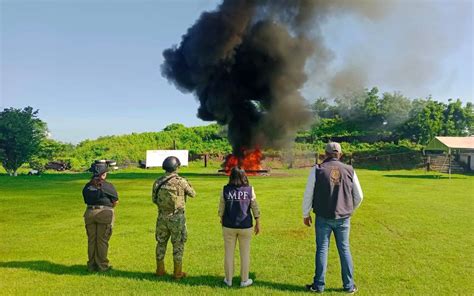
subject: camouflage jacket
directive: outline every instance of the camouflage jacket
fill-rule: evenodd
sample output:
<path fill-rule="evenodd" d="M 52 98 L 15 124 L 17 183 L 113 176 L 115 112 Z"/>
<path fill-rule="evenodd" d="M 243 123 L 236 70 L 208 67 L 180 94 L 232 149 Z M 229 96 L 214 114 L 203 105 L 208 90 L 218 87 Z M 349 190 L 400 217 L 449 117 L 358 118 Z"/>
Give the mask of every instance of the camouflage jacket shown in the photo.
<path fill-rule="evenodd" d="M 187 180 L 181 177 L 176 173 L 167 173 L 156 180 L 153 186 L 152 195 L 152 200 L 158 207 L 159 213 L 168 215 L 174 213 L 178 210 L 185 210 L 186 196 L 194 197 L 196 193 L 192 187 Z"/>

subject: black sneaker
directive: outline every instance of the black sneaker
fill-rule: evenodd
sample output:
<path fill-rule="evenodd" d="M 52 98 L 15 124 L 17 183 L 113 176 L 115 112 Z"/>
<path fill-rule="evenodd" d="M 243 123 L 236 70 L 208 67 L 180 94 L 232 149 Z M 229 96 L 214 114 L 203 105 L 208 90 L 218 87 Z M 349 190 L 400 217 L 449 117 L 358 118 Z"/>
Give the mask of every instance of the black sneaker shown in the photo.
<path fill-rule="evenodd" d="M 306 290 L 313 293 L 323 293 L 323 290 L 320 290 L 314 287 L 313 284 L 307 284 L 309 285 L 305 285 Z"/>
<path fill-rule="evenodd" d="M 358 291 L 357 287 L 355 285 L 351 288 L 353 289 L 344 289 L 344 292 L 348 294 L 352 294 L 350 295 L 354 294 Z"/>

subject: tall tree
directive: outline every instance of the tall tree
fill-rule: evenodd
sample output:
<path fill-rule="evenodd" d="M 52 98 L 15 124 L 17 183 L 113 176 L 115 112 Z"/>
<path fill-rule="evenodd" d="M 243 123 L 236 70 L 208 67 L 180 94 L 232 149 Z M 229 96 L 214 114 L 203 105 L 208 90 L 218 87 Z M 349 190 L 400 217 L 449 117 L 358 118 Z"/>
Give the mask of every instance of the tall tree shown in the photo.
<path fill-rule="evenodd" d="M 330 118 L 334 117 L 334 111 L 333 109 L 334 107 L 330 105 L 327 98 L 323 97 L 318 97 L 315 101 L 311 106 L 312 111 L 315 117 L 315 122 L 319 122 L 321 118 Z"/>
<path fill-rule="evenodd" d="M 46 136 L 47 128 L 45 123 L 38 118 L 38 111 L 29 106 L 23 109 L 8 108 L 0 112 L 0 161 L 7 172 L 11 175 L 16 175 L 16 171 L 23 163 L 27 162 L 39 151 L 41 142 Z"/>
<path fill-rule="evenodd" d="M 454 101 L 450 100 L 444 111 L 444 123 L 442 131 L 443 135 L 456 136 L 463 136 L 468 135 L 472 132 L 474 121 L 474 116 L 472 107 L 472 103 L 467 103 L 466 107 L 462 107 L 462 102 L 458 99 Z"/>
<path fill-rule="evenodd" d="M 410 113 L 410 119 L 400 128 L 402 136 L 422 144 L 426 144 L 436 136 L 443 135 L 442 131 L 444 124 L 444 112 L 446 108 L 446 104 L 433 100 L 431 97 L 426 100 L 420 100 L 414 101 L 413 108 Z"/>
<path fill-rule="evenodd" d="M 363 105 L 363 110 L 365 114 L 368 118 L 375 119 L 377 119 L 376 120 L 380 118 L 380 100 L 378 94 L 378 88 L 374 87 L 372 89 L 368 90 L 366 90 L 366 92 Z"/>
<path fill-rule="evenodd" d="M 426 144 L 436 136 L 464 136 L 471 135 L 474 131 L 474 116 L 472 103 L 467 103 L 465 107 L 462 106 L 462 102 L 459 100 L 454 101 L 450 100 L 448 104 L 436 101 L 430 97 L 425 100 L 417 100 L 413 101 L 412 108 L 409 120 L 404 124 L 400 130 L 402 136 L 410 139 L 422 144 Z"/>
<path fill-rule="evenodd" d="M 393 93 L 384 93 L 380 101 L 380 114 L 383 120 L 383 128 L 391 130 L 401 125 L 406 122 L 409 118 L 409 114 L 412 107 L 412 102 L 407 98 L 397 91 Z"/>
<path fill-rule="evenodd" d="M 334 98 L 335 107 L 334 109 L 336 114 L 340 116 L 343 120 L 348 121 L 356 121 L 364 117 L 362 109 L 363 107 L 367 91 L 365 92 L 355 92 L 347 94 Z"/>

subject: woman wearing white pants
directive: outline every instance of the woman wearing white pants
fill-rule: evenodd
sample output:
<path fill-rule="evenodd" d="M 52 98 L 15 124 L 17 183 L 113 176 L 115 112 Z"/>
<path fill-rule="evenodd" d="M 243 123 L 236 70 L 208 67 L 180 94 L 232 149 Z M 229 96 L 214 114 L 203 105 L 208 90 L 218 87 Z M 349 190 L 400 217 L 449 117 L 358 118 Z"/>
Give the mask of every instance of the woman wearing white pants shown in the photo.
<path fill-rule="evenodd" d="M 252 226 L 256 235 L 260 230 L 259 219 L 260 213 L 253 188 L 249 184 L 245 171 L 235 166 L 231 171 L 228 184 L 223 189 L 219 206 L 219 215 L 221 220 L 225 250 L 225 257 L 224 262 L 225 276 L 224 283 L 228 286 L 232 286 L 232 281 L 234 269 L 234 253 L 237 240 L 239 245 L 241 264 L 241 287 L 246 287 L 252 285 L 253 280 L 249 278 L 250 252 L 250 242 L 252 235 Z M 255 226 L 253 226 L 253 222 L 252 213 L 255 220 Z"/>

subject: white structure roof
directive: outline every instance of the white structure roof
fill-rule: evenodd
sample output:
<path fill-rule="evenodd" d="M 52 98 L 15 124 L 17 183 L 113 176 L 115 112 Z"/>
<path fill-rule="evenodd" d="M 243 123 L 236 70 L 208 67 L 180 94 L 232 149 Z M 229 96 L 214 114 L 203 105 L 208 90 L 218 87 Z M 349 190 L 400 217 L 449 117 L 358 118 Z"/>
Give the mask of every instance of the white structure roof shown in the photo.
<path fill-rule="evenodd" d="M 441 150 L 446 151 L 450 149 L 465 149 L 474 150 L 474 136 L 467 137 L 436 137 L 430 142 L 428 144 L 425 148 L 425 150 Z"/>

